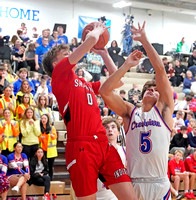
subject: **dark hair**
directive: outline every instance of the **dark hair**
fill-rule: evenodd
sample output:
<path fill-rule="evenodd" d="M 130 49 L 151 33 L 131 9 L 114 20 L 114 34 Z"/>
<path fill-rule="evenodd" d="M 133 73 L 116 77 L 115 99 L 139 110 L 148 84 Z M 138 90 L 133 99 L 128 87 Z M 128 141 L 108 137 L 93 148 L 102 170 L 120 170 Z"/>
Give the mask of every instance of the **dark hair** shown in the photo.
<path fill-rule="evenodd" d="M 8 108 L 3 109 L 3 114 L 4 114 L 6 110 L 10 111 L 11 114 L 11 110 L 7 107 Z"/>
<path fill-rule="evenodd" d="M 183 126 L 179 129 L 182 130 L 187 130 L 187 126 Z"/>
<path fill-rule="evenodd" d="M 82 68 L 83 74 L 82 72 L 82 77 L 86 76 L 85 75 L 84 70 L 83 71 L 82 67 L 78 67 L 75 72 L 78 77 L 78 73 L 80 69 L 81 70 Z"/>
<path fill-rule="evenodd" d="M 40 119 L 40 124 L 41 132 L 44 133 L 49 134 L 52 128 L 50 125 L 49 118 L 50 117 L 46 114 L 41 115 L 43 116 L 46 116 L 47 118 L 46 128 L 45 129 L 42 122 Z"/>
<path fill-rule="evenodd" d="M 126 94 L 125 90 L 120 90 L 120 92 L 118 93 L 122 94 Z"/>
<path fill-rule="evenodd" d="M 155 80 L 151 80 L 153 81 L 147 81 L 144 85 L 142 91 L 141 96 L 143 99 L 143 96 L 147 89 L 153 86 L 156 86 L 156 84 Z"/>
<path fill-rule="evenodd" d="M 60 45 L 54 47 L 49 51 L 47 53 L 44 57 L 43 61 L 42 64 L 43 62 L 44 71 L 51 77 L 52 77 L 53 67 L 54 69 L 53 64 L 53 62 L 56 60 L 57 56 L 61 50 L 64 50 L 69 51 L 69 46 L 64 44 L 60 44 Z"/>
<path fill-rule="evenodd" d="M 45 156 L 43 153 L 43 156 L 41 160 L 42 164 L 43 162 L 44 168 L 47 166 L 47 161 Z M 41 149 L 43 152 L 44 153 L 43 149 L 40 147 L 38 147 L 35 154 L 33 158 L 35 159 L 38 164 L 38 159 L 37 154 L 36 156 L 37 151 Z"/>
<path fill-rule="evenodd" d="M 192 96 L 188 95 L 186 97 L 186 101 L 191 101 L 193 99 Z"/>
<path fill-rule="evenodd" d="M 18 144 L 22 144 L 21 145 L 23 144 L 19 142 L 15 142 L 17 143 L 14 143 L 13 147 L 15 148 Z"/>
<path fill-rule="evenodd" d="M 114 41 L 116 45 L 117 48 L 118 46 L 116 39 L 115 41 L 114 39 L 111 43 L 111 48 Z"/>

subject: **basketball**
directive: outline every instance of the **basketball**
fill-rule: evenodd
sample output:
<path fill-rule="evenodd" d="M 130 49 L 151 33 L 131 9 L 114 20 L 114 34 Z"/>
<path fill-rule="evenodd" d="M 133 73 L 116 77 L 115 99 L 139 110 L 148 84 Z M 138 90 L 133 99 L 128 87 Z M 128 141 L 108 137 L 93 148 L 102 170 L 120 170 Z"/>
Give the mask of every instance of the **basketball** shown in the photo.
<path fill-rule="evenodd" d="M 101 35 L 100 36 L 98 41 L 95 45 L 94 48 L 97 49 L 101 49 L 105 47 L 109 40 L 109 36 L 110 37 L 108 29 L 106 29 L 104 33 Z M 94 29 L 94 25 L 100 24 L 100 22 L 93 22 L 85 26 L 84 30 L 83 28 L 82 36 L 82 40 L 84 41 L 88 32 L 86 31 L 88 30 L 92 31 Z"/>

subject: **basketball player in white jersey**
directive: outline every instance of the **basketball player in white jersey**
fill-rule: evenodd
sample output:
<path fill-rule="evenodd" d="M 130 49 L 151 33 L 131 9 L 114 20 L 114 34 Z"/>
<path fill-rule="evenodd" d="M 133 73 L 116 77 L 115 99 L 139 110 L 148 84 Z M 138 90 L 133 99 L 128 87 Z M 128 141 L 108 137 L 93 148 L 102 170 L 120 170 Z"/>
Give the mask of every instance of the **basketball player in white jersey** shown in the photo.
<path fill-rule="evenodd" d="M 132 33 L 133 33 L 132 38 L 137 41 L 141 42 L 156 72 L 156 77 L 154 82 L 148 82 L 144 85 L 142 93 L 142 106 L 138 108 L 131 104 L 122 100 L 123 99 L 112 91 L 122 85 L 121 79 L 130 68 L 137 65 L 141 56 L 138 55 L 138 51 L 134 51 L 126 60 L 122 67 L 109 77 L 100 89 L 100 93 L 106 103 L 114 112 L 123 117 L 125 126 L 126 138 L 127 165 L 128 173 L 131 178 L 138 200 L 157 200 L 170 199 L 170 183 L 167 175 L 168 155 L 171 131 L 173 124 L 172 113 L 173 115 L 174 106 L 172 92 L 163 64 L 156 51 L 148 40 L 145 31 L 145 21 L 142 27 L 138 23 L 138 29 L 133 26 Z"/>
<path fill-rule="evenodd" d="M 120 125 L 117 121 L 117 120 L 111 117 L 105 117 L 102 119 L 103 123 L 102 123 L 106 130 L 106 135 L 110 144 L 114 146 L 119 154 L 120 157 L 125 168 L 126 168 L 126 151 L 124 146 L 122 146 L 118 145 L 117 140 L 117 139 L 120 134 Z M 97 184 L 98 190 L 96 194 L 96 199 L 99 200 L 118 200 L 118 199 L 111 190 L 107 189 L 106 188 L 104 184 L 98 179 Z M 104 178 L 99 176 L 100 180 L 101 179 Z"/>

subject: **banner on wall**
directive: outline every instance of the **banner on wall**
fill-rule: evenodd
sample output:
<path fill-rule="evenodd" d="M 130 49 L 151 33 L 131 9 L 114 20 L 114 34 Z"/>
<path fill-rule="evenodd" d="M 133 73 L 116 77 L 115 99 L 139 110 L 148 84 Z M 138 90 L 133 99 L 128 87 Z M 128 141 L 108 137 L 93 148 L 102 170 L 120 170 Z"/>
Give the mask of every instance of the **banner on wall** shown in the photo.
<path fill-rule="evenodd" d="M 78 38 L 81 38 L 82 36 L 82 32 L 85 26 L 90 23 L 93 22 L 97 22 L 99 18 L 90 17 L 84 16 L 79 16 L 78 31 Z M 106 20 L 106 24 L 104 25 L 108 26 L 106 27 L 111 26 L 111 20 L 107 19 Z M 109 30 L 109 33 L 111 33 L 111 27 Z"/>

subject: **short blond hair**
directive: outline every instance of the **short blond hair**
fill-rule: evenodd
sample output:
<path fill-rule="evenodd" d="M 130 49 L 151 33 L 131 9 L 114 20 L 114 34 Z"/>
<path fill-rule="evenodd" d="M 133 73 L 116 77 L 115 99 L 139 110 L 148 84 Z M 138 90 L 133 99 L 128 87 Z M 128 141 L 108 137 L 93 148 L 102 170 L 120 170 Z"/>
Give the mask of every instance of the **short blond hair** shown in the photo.
<path fill-rule="evenodd" d="M 176 150 L 175 152 L 175 156 L 177 153 L 181 153 L 179 154 L 183 155 L 183 151 L 179 150 Z"/>

